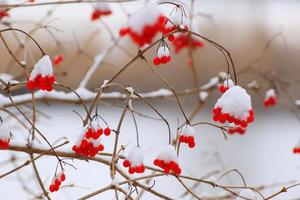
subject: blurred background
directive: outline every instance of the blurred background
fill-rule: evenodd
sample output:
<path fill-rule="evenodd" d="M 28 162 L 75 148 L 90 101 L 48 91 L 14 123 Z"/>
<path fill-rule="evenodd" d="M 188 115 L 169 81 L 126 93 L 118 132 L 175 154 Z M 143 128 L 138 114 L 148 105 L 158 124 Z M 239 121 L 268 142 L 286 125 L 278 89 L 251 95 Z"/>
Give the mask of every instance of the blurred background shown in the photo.
<path fill-rule="evenodd" d="M 299 121 L 295 113 L 297 109 L 293 100 L 300 99 L 299 88 L 300 78 L 299 57 L 300 29 L 298 21 L 300 14 L 300 1 L 294 0 L 195 0 L 193 30 L 217 42 L 229 50 L 234 60 L 238 75 L 239 84 L 244 85 L 256 79 L 263 89 L 258 91 L 249 90 L 256 113 L 256 120 L 248 129 L 244 136 L 234 135 L 225 140 L 221 132 L 215 128 L 200 126 L 196 128 L 196 138 L 197 148 L 190 150 L 183 149 L 180 156 L 185 174 L 201 177 L 215 170 L 225 171 L 237 168 L 244 176 L 249 186 L 259 186 L 300 180 L 300 157 L 291 152 L 299 137 Z M 128 3 L 112 4 L 113 15 L 91 23 L 90 16 L 93 8 L 88 4 L 71 4 L 56 6 L 44 6 L 16 8 L 9 12 L 11 17 L 2 21 L 1 29 L 7 28 L 7 24 L 29 32 L 33 29 L 32 35 L 52 58 L 58 53 L 63 53 L 65 60 L 54 69 L 58 81 L 76 88 L 84 75 L 93 63 L 94 56 L 106 50 L 112 42 L 109 30 L 117 37 L 119 29 L 127 24 L 127 13 L 133 13 L 146 3 L 142 0 Z M 42 103 L 37 106 L 47 115 L 39 115 L 38 125 L 52 142 L 65 135 L 71 142 L 65 149 L 70 149 L 81 128 L 80 118 L 71 111 L 74 109 L 83 113 L 82 108 L 75 105 L 52 103 L 48 106 Z M 53 195 L 53 199 L 75 199 L 110 183 L 108 169 L 95 163 L 89 163 L 82 161 L 74 161 L 77 170 L 70 168 L 66 171 L 68 184 L 74 183 L 76 187 L 67 187 Z M 136 54 L 139 49 L 125 36 L 120 43 L 123 48 L 116 48 L 105 58 L 104 62 L 88 81 L 87 89 L 97 88 Z M 28 167 L 0 181 L 0 193 L 7 199 L 33 199 L 39 188 L 32 178 L 32 169 Z M 222 54 L 215 48 L 206 43 L 204 47 L 193 52 L 200 85 L 204 85 L 221 71 L 226 71 L 226 63 Z M 194 88 L 191 69 L 187 62 L 188 50 L 182 50 L 179 55 L 172 52 L 172 63 L 161 66 L 157 69 L 178 91 L 189 88 Z M 148 92 L 167 87 L 152 74 L 142 61 L 138 60 L 115 80 L 123 85 L 131 85 L 137 92 Z M 146 163 L 150 164 L 158 149 L 167 142 L 166 126 L 160 121 L 138 117 L 138 124 L 141 134 L 142 147 L 147 150 Z M 150 100 L 169 120 L 174 134 L 179 120 L 183 120 L 175 99 Z M 264 91 L 270 87 L 270 83 L 264 79 L 262 75 L 270 76 L 280 84 L 279 105 L 270 109 L 263 108 Z M 8 73 L 18 80 L 24 80 L 23 71 L 12 59 L 1 42 L 1 58 L 0 73 Z M 164 192 L 178 200 L 184 189 L 173 178 L 159 179 L 153 188 Z M 192 121 L 212 121 L 211 111 L 220 93 L 216 90 L 211 93 L 203 108 Z M 31 41 L 25 43 L 26 55 L 23 50 L 17 54 L 20 59 L 28 58 L 28 64 L 32 67 L 41 54 Z M 133 146 L 135 142 L 134 125 L 128 114 L 121 138 L 121 143 Z M 37 162 L 46 183 L 50 183 L 56 162 L 45 157 Z M 99 111 L 114 128 L 117 124 L 121 110 L 104 104 Z M 185 110 L 190 116 L 198 102 L 197 93 L 180 99 Z M 15 154 L 21 161 L 28 155 L 1 152 L 1 174 L 14 166 L 5 162 Z M 222 191 L 199 185 L 196 190 L 200 196 L 212 196 L 223 195 Z M 300 189 L 296 188 L 274 199 L 300 199 Z M 242 181 L 236 174 L 226 176 L 220 181 L 225 184 L 241 185 Z M 20 127 L 14 125 L 14 121 L 10 119 L 16 141 L 20 143 L 26 138 Z M 4 36 L 14 52 L 18 50 L 18 42 L 12 33 L 5 33 Z M 140 101 L 134 101 L 134 106 L 137 111 L 154 116 Z M 93 199 L 113 199 L 113 193 L 107 192 Z M 17 180 L 21 177 L 33 192 L 27 192 Z M 272 194 L 279 190 L 279 185 L 263 191 L 264 194 Z M 112 137 L 105 142 L 107 151 L 111 151 L 113 142 Z M 150 61 L 155 55 L 155 47 L 145 54 Z M 250 72 L 245 72 L 253 61 L 259 59 L 263 55 L 263 60 L 251 66 Z M 122 101 L 108 101 L 106 103 L 122 106 Z M 165 13 L 171 12 L 169 7 L 161 6 Z M 280 34 L 274 38 L 265 51 L 267 45 L 275 34 Z M 146 194 L 143 199 L 156 199 Z M 50 12 L 49 17 L 44 19 L 46 12 Z M 35 28 L 37 23 L 41 23 L 39 29 Z M 190 1 L 180 0 L 188 5 Z M 163 187 L 170 183 L 170 188 Z"/>

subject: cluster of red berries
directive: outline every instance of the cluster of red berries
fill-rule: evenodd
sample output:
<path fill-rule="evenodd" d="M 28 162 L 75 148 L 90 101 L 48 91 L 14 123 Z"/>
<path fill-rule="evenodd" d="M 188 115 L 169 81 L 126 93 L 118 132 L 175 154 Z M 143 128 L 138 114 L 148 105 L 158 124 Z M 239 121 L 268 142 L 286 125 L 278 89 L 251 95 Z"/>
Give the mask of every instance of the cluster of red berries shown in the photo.
<path fill-rule="evenodd" d="M 97 130 L 91 129 L 93 128 L 88 128 L 86 132 L 85 131 L 84 136 L 81 141 L 79 145 L 74 145 L 72 148 L 72 149 L 76 154 L 81 155 L 87 157 L 95 157 L 95 156 L 99 151 L 103 151 L 104 150 L 104 146 L 99 142 L 100 137 L 104 132 L 104 135 L 109 136 L 111 132 L 111 129 L 107 127 L 104 130 L 101 128 Z"/>
<path fill-rule="evenodd" d="M 0 20 L 5 17 L 9 17 L 10 16 L 8 12 L 6 11 L 0 11 Z"/>
<path fill-rule="evenodd" d="M 178 164 L 174 161 L 171 161 L 167 162 L 163 160 L 157 159 L 154 160 L 154 165 L 159 167 L 163 169 L 166 174 L 170 174 L 168 173 L 172 172 L 176 175 L 180 175 L 181 173 L 181 169 Z"/>
<path fill-rule="evenodd" d="M 131 162 L 129 160 L 125 159 L 123 163 L 123 165 L 125 168 L 129 168 L 128 171 L 130 174 L 139 173 L 144 173 L 145 169 L 145 166 L 142 164 L 138 166 L 132 166 Z"/>
<path fill-rule="evenodd" d="M 65 177 L 66 178 L 64 173 L 63 172 L 57 177 L 56 175 L 53 181 L 52 182 L 52 183 L 49 188 L 50 192 L 53 192 L 58 191 L 60 186 L 63 181 L 65 181 Z"/>
<path fill-rule="evenodd" d="M 168 38 L 172 43 L 175 49 L 175 53 L 179 53 L 182 49 L 186 48 L 190 48 L 194 49 L 203 47 L 204 45 L 204 43 L 192 37 L 187 34 L 181 34 L 180 36 Z"/>
<path fill-rule="evenodd" d="M 246 120 L 241 120 L 232 116 L 228 113 L 222 113 L 222 108 L 218 107 L 213 109 L 213 120 L 215 121 L 219 121 L 221 123 L 225 123 L 227 120 L 230 123 L 234 123 L 235 125 L 239 125 L 243 128 L 245 128 L 249 125 L 248 124 L 254 121 L 254 111 L 252 109 L 248 111 L 249 113 L 249 114 Z"/>
<path fill-rule="evenodd" d="M 46 91 L 52 91 L 53 89 L 53 85 L 55 81 L 55 79 L 54 75 L 50 75 L 46 76 L 38 75 L 34 80 L 30 80 L 30 78 L 27 82 L 27 88 L 32 91 L 38 89 Z"/>
<path fill-rule="evenodd" d="M 7 139 L 3 140 L 5 139 L 0 139 L 0 149 L 8 149 L 10 141 L 10 139 Z"/>
<path fill-rule="evenodd" d="M 156 65 L 165 64 L 171 61 L 171 56 L 164 56 L 160 57 L 156 56 L 153 60 L 153 64 Z"/>
<path fill-rule="evenodd" d="M 244 135 L 246 131 L 246 129 L 245 129 L 240 126 L 238 126 L 230 128 L 227 130 L 228 134 L 234 135 L 233 134 L 237 133 L 241 135 Z"/>
<path fill-rule="evenodd" d="M 112 13 L 112 11 L 110 10 L 94 10 L 91 16 L 91 20 L 94 21 L 100 19 L 100 17 L 105 16 L 111 15 Z"/>
<path fill-rule="evenodd" d="M 296 154 L 300 154 L 300 147 L 294 147 L 293 149 L 293 153 Z"/>
<path fill-rule="evenodd" d="M 55 55 L 53 60 L 53 64 L 56 66 L 62 63 L 64 59 L 63 53 L 62 55 L 61 53 L 56 55 Z"/>
<path fill-rule="evenodd" d="M 195 141 L 194 136 L 192 136 L 180 135 L 179 137 L 179 141 L 180 143 L 184 143 L 188 144 L 189 148 L 194 148 L 195 146 Z"/>
<path fill-rule="evenodd" d="M 139 33 L 135 31 L 131 28 L 130 27 L 124 28 L 121 29 L 119 33 L 121 35 L 119 36 L 124 36 L 128 34 L 134 42 L 138 44 L 140 46 L 142 46 L 146 44 L 151 44 L 152 41 L 155 36 L 158 32 L 163 32 L 165 29 L 165 25 L 166 19 L 164 16 L 160 16 L 157 20 L 153 25 L 145 25 L 142 31 Z"/>
<path fill-rule="evenodd" d="M 219 87 L 219 91 L 222 93 L 224 93 L 230 88 L 228 87 L 223 84 Z"/>
<path fill-rule="evenodd" d="M 272 96 L 269 96 L 268 98 L 264 100 L 264 106 L 266 107 L 275 106 L 277 102 L 277 101 L 276 97 Z"/>

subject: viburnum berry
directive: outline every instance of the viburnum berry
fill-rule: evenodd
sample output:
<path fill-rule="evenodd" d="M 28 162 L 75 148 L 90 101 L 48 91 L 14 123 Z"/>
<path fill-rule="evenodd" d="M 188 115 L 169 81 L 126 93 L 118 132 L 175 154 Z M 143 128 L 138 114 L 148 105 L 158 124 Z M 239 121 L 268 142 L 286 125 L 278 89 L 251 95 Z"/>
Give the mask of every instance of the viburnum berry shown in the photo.
<path fill-rule="evenodd" d="M 193 127 L 189 126 L 191 125 L 186 125 L 186 126 L 181 129 L 183 130 L 180 130 L 179 135 L 179 141 L 180 143 L 184 143 L 188 144 L 189 148 L 194 148 L 195 146 L 195 142 L 194 135 L 195 135 Z"/>
<path fill-rule="evenodd" d="M 128 26 L 120 30 L 120 35 L 122 36 L 129 35 L 134 42 L 141 47 L 147 44 L 151 44 L 153 40 L 157 33 L 162 32 L 166 29 L 165 28 L 166 19 L 163 15 L 163 14 L 159 9 L 158 4 L 152 1 L 151 1 L 146 4 L 146 6 L 137 12 L 130 16 L 128 24 Z"/>
<path fill-rule="evenodd" d="M 213 110 L 213 119 L 214 121 L 218 121 L 221 123 L 225 123 L 226 121 L 230 123 L 233 123 L 242 127 L 243 128 L 247 128 L 248 124 L 254 121 L 254 112 L 252 108 L 251 101 L 251 97 L 247 94 L 246 90 L 242 88 L 239 86 L 234 86 L 230 88 L 218 99 L 218 100 Z"/>
<path fill-rule="evenodd" d="M 53 59 L 53 64 L 56 66 L 62 63 L 64 59 L 64 57 L 62 53 L 58 53 L 60 54 L 56 54 Z"/>
<path fill-rule="evenodd" d="M 293 153 L 296 154 L 300 154 L 300 140 L 299 140 L 293 149 Z"/>
<path fill-rule="evenodd" d="M 131 174 L 138 173 L 144 173 L 145 169 L 145 167 L 143 163 L 143 155 L 142 151 L 140 147 L 136 147 L 132 149 L 131 149 L 128 155 L 124 161 L 123 162 L 123 166 L 126 168 L 128 168 L 128 172 Z"/>
<path fill-rule="evenodd" d="M 255 193 L 250 189 L 243 189 L 239 194 L 239 196 L 235 199 L 238 200 L 242 200 L 246 199 L 253 200 L 257 200 L 257 196 L 256 193 Z"/>
<path fill-rule="evenodd" d="M 179 53 L 182 49 L 186 48 L 190 48 L 194 49 L 203 47 L 204 45 L 204 43 L 192 36 L 188 34 L 184 33 L 180 33 L 178 36 L 174 37 L 173 41 L 172 39 L 172 44 L 175 50 L 175 53 Z"/>
<path fill-rule="evenodd" d="M 40 89 L 46 91 L 52 91 L 53 89 L 53 85 L 55 81 L 55 76 L 54 78 L 53 72 L 52 63 L 48 55 L 44 55 L 35 65 L 28 79 L 27 83 L 27 87 L 29 90 L 33 90 Z"/>
<path fill-rule="evenodd" d="M 230 79 L 225 79 L 223 83 L 223 84 L 220 85 L 219 90 L 221 93 L 225 93 L 227 90 L 233 86 L 234 86 L 234 84 L 232 80 Z"/>
<path fill-rule="evenodd" d="M 54 192 L 58 191 L 60 187 L 62 182 L 64 182 L 66 178 L 64 172 L 62 172 L 58 175 L 55 175 L 54 179 L 53 179 L 52 183 L 49 187 L 49 190 L 50 192 Z"/>
<path fill-rule="evenodd" d="M 169 62 L 170 62 L 171 58 L 170 56 L 169 49 L 167 46 L 162 46 L 158 48 L 156 57 L 153 60 L 154 65 L 165 64 Z"/>
<path fill-rule="evenodd" d="M 10 146 L 9 145 L 11 138 L 11 133 L 8 126 L 3 122 L 0 125 L 0 149 L 6 149 Z"/>
<path fill-rule="evenodd" d="M 164 170 L 165 173 L 168 174 L 172 172 L 176 175 L 180 175 L 181 173 L 181 169 L 178 164 L 176 153 L 174 148 L 170 145 L 168 145 L 157 157 L 154 161 L 154 165 L 159 167 Z"/>
<path fill-rule="evenodd" d="M 242 126 L 234 126 L 236 127 L 232 127 L 227 129 L 227 133 L 232 135 L 237 133 L 241 135 L 244 135 L 246 131 L 246 129 L 241 127 Z"/>
<path fill-rule="evenodd" d="M 0 20 L 1 20 L 6 17 L 9 17 L 10 16 L 7 10 L 8 9 L 5 9 L 1 8 L 0 11 Z M 6 0 L 1 0 L 0 3 L 4 5 L 8 3 L 8 1 Z"/>
<path fill-rule="evenodd" d="M 264 105 L 266 108 L 271 106 L 275 106 L 277 103 L 277 97 L 275 89 L 271 89 L 267 90 L 265 94 Z"/>
<path fill-rule="evenodd" d="M 103 16 L 108 16 L 112 14 L 112 11 L 109 5 L 109 4 L 102 2 L 96 2 L 92 4 L 93 8 L 93 11 L 91 15 L 91 21 L 95 21 L 99 19 Z"/>

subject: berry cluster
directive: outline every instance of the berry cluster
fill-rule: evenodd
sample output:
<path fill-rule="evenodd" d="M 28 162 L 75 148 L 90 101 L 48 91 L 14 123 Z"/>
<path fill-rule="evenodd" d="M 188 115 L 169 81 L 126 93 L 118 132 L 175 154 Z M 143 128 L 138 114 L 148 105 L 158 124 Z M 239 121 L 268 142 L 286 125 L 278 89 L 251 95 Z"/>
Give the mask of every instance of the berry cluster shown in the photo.
<path fill-rule="evenodd" d="M 251 97 L 247 94 L 246 90 L 242 88 L 239 86 L 232 86 L 220 97 L 214 107 L 213 112 L 213 119 L 214 121 L 218 121 L 221 123 L 230 122 L 228 123 L 233 123 L 242 127 L 243 128 L 247 128 L 248 124 L 254 121 L 254 112 L 252 108 L 251 101 Z"/>
<path fill-rule="evenodd" d="M 234 86 L 234 84 L 232 80 L 231 79 L 227 79 L 223 81 L 225 82 L 224 83 L 220 85 L 219 90 L 221 93 L 225 93 L 227 90 L 233 86 Z"/>
<path fill-rule="evenodd" d="M 175 175 L 179 175 L 181 174 L 181 170 L 179 166 L 175 161 L 171 161 L 167 162 L 163 160 L 157 159 L 154 160 L 154 165 L 159 167 L 163 169 L 166 174 L 168 174 L 172 171 Z"/>
<path fill-rule="evenodd" d="M 63 54 L 59 53 L 60 54 L 56 54 L 53 59 L 53 64 L 56 66 L 62 63 L 64 59 L 64 58 Z"/>
<path fill-rule="evenodd" d="M 28 79 L 27 83 L 27 87 L 30 91 L 31 90 L 39 89 L 47 91 L 52 91 L 53 89 L 53 83 L 55 82 L 55 78 L 53 74 L 52 62 L 51 61 L 48 55 L 44 55 L 35 65 Z"/>
<path fill-rule="evenodd" d="M 163 32 L 166 19 L 164 16 L 159 16 L 161 17 L 158 17 L 155 23 L 151 24 L 145 24 L 142 30 L 140 31 L 136 31 L 132 28 L 131 27 L 123 28 L 120 31 L 120 35 L 122 36 L 129 35 L 134 42 L 140 46 L 142 46 L 146 44 L 150 44 L 158 32 Z"/>
<path fill-rule="evenodd" d="M 266 91 L 264 102 L 264 106 L 266 107 L 275 106 L 277 103 L 277 97 L 276 93 L 274 89 L 270 89 Z"/>
<path fill-rule="evenodd" d="M 173 42 L 172 43 L 175 49 L 175 53 L 179 53 L 182 49 L 186 48 L 190 48 L 194 49 L 203 47 L 204 45 L 204 43 L 198 40 L 193 37 L 192 37 L 187 34 L 180 34 L 180 35 L 173 38 L 174 37 L 168 37 L 169 40 Z"/>
<path fill-rule="evenodd" d="M 234 126 L 236 127 L 228 128 L 227 130 L 228 134 L 234 135 L 233 134 L 237 133 L 241 135 L 244 135 L 246 131 L 246 129 L 245 129 L 240 126 Z"/>
<path fill-rule="evenodd" d="M 143 163 L 143 156 L 142 151 L 140 147 L 136 147 L 131 150 L 126 158 L 123 163 L 123 166 L 126 168 L 128 168 L 128 172 L 131 174 L 138 173 L 144 173 L 145 169 L 145 167 Z"/>
<path fill-rule="evenodd" d="M 110 10 L 95 10 L 92 12 L 91 19 L 93 21 L 95 21 L 99 19 L 103 16 L 107 16 L 112 14 L 112 11 Z"/>
<path fill-rule="evenodd" d="M 53 89 L 53 85 L 55 81 L 55 77 L 52 75 L 46 76 L 42 76 L 40 73 L 39 75 L 34 78 L 36 79 L 30 80 L 30 78 L 27 82 L 27 88 L 30 90 L 34 90 L 38 89 L 46 91 L 52 91 Z"/>
<path fill-rule="evenodd" d="M 154 165 L 159 167 L 163 169 L 166 174 L 168 174 L 171 172 L 172 172 L 176 175 L 180 175 L 181 173 L 181 169 L 178 164 L 177 162 L 177 158 L 175 150 L 170 144 L 169 146 L 160 153 L 154 161 Z"/>
<path fill-rule="evenodd" d="M 215 121 L 219 121 L 221 123 L 225 123 L 226 121 L 230 123 L 234 123 L 235 125 L 239 125 L 243 128 L 245 128 L 249 125 L 248 124 L 254 121 L 254 112 L 253 110 L 249 110 L 248 113 L 248 118 L 247 116 L 246 120 L 242 120 L 238 118 L 236 118 L 228 113 L 222 113 L 222 108 L 218 107 L 213 109 L 213 115 L 214 113 L 213 120 Z"/>
<path fill-rule="evenodd" d="M 89 126 L 89 127 L 83 129 L 81 135 L 80 139 L 77 143 L 77 144 L 72 147 L 72 149 L 76 154 L 81 155 L 87 157 L 95 157 L 95 156 L 99 151 L 103 151 L 104 147 L 101 143 L 100 137 L 104 134 L 105 136 L 109 136 L 111 134 L 111 130 L 108 126 L 104 129 L 100 127 L 97 115 L 95 119 L 94 117 Z"/>
<path fill-rule="evenodd" d="M 300 154 L 300 147 L 294 147 L 293 149 L 293 153 L 296 154 Z"/>
<path fill-rule="evenodd" d="M 2 122 L 0 125 L 0 149 L 6 149 L 10 146 L 9 145 L 11 138 L 11 134 L 9 129 L 7 125 Z"/>
<path fill-rule="evenodd" d="M 157 51 L 157 55 L 153 60 L 154 65 L 165 64 L 169 62 L 170 62 L 171 59 L 169 51 L 169 48 L 165 46 L 160 46 L 162 47 L 159 47 Z"/>
<path fill-rule="evenodd" d="M 195 147 L 194 130 L 190 125 L 186 125 L 180 132 L 179 141 L 180 143 L 184 143 L 188 144 L 189 148 L 193 148 Z"/>
<path fill-rule="evenodd" d="M 8 12 L 6 11 L 0 11 L 0 20 L 1 20 L 5 17 L 9 17 L 10 16 Z"/>
<path fill-rule="evenodd" d="M 50 192 L 53 192 L 58 191 L 60 186 L 63 181 L 65 181 L 65 177 L 66 178 L 64 173 L 62 171 L 59 176 L 55 176 L 54 181 L 53 179 L 52 183 L 49 188 Z"/>

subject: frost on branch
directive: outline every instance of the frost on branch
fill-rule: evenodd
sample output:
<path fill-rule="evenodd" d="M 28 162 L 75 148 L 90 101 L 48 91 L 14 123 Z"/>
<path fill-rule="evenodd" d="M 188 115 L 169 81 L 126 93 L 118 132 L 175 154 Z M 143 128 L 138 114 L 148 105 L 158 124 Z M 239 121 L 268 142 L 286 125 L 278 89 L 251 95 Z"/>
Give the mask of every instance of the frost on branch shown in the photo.
<path fill-rule="evenodd" d="M 29 77 L 27 84 L 27 88 L 30 90 L 41 89 L 41 90 L 52 91 L 53 89 L 53 83 L 55 82 L 55 78 L 53 74 L 53 70 L 52 63 L 48 55 L 44 55 L 35 65 Z"/>
<path fill-rule="evenodd" d="M 234 86 L 230 88 L 218 99 L 218 100 L 214 107 L 213 113 L 214 115 L 213 117 L 214 121 L 218 121 L 224 124 L 227 120 L 230 123 L 234 123 L 235 125 L 239 125 L 244 128 L 245 128 L 249 125 L 248 124 L 254 121 L 254 112 L 252 109 L 251 101 L 251 97 L 247 94 L 246 90 L 242 88 L 239 86 Z"/>
<path fill-rule="evenodd" d="M 272 89 L 267 90 L 265 94 L 264 105 L 266 108 L 271 106 L 275 106 L 277 103 L 277 97 L 275 89 L 271 88 Z"/>
<path fill-rule="evenodd" d="M 238 200 L 242 200 L 246 199 L 251 200 L 258 200 L 257 196 L 252 190 L 248 189 L 243 189 L 239 194 L 239 196 L 235 199 Z"/>
<path fill-rule="evenodd" d="M 11 134 L 8 126 L 3 122 L 1 122 L 0 127 L 0 149 L 6 149 L 10 146 L 9 145 L 11 138 Z"/>
<path fill-rule="evenodd" d="M 183 127 L 181 131 L 180 129 L 179 136 L 179 141 L 180 143 L 184 143 L 188 144 L 189 148 L 194 148 L 195 146 L 195 140 L 194 135 L 195 137 L 195 132 L 193 128 L 193 127 L 189 126 L 191 125 L 187 125 Z"/>
<path fill-rule="evenodd" d="M 139 147 L 133 147 L 135 148 L 131 149 L 123 163 L 123 166 L 127 168 L 128 168 L 128 172 L 131 174 L 138 173 L 142 173 L 145 171 L 145 167 L 143 161 L 143 153 L 141 148 Z"/>
<path fill-rule="evenodd" d="M 131 16 L 128 23 L 128 26 L 120 30 L 120 35 L 122 36 L 129 35 L 133 41 L 141 47 L 145 45 L 146 44 L 150 44 L 158 32 L 163 32 L 164 30 L 165 22 L 166 20 L 159 8 L 157 4 L 153 2 L 149 2 L 146 6 Z"/>
<path fill-rule="evenodd" d="M 166 174 L 168 174 L 171 172 L 172 172 L 176 175 L 180 175 L 181 173 L 181 169 L 178 164 L 176 153 L 174 147 L 173 147 L 170 145 L 168 145 L 157 157 L 154 161 L 154 165 L 159 167 L 163 169 Z"/>
<path fill-rule="evenodd" d="M 92 14 L 91 15 L 91 20 L 94 21 L 98 20 L 99 19 L 103 16 L 107 16 L 112 14 L 112 10 L 109 4 L 108 3 L 100 2 L 96 2 L 92 4 L 93 10 Z"/>

